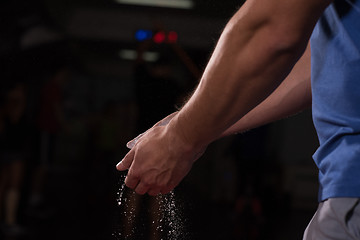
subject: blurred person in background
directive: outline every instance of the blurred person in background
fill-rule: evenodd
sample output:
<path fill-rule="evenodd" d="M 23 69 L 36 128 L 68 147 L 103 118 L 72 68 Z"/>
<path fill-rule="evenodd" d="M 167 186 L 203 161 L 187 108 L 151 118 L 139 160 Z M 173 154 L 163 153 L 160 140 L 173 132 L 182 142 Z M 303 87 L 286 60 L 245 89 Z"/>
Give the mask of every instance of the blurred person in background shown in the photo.
<path fill-rule="evenodd" d="M 29 202 L 30 208 L 37 209 L 43 207 L 45 199 L 44 198 L 44 193 L 46 186 L 46 180 L 48 177 L 49 170 L 55 159 L 55 155 L 57 136 L 64 125 L 63 100 L 63 90 L 64 86 L 68 80 L 69 74 L 68 67 L 60 66 L 53 71 L 43 85 L 39 97 L 39 106 L 38 115 L 36 121 L 40 136 L 39 157 L 34 167 L 33 180 Z"/>
<path fill-rule="evenodd" d="M 21 197 L 24 174 L 25 163 L 29 153 L 30 137 L 30 129 L 25 116 L 25 112 L 27 99 L 26 94 L 26 86 L 22 83 L 10 83 L 11 85 L 5 93 L 5 95 L 0 118 L 0 160 L 0 216 L 3 216 L 2 222 L 5 235 L 16 235 L 24 233 L 24 228 L 20 226 L 18 218 L 19 214 L 19 205 Z"/>

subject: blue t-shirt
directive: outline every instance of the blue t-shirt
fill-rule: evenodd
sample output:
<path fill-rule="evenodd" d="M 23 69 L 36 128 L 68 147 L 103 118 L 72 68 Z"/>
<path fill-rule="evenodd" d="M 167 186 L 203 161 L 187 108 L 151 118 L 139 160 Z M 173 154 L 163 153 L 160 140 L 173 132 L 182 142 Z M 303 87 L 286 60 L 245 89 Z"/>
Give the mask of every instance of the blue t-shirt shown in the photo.
<path fill-rule="evenodd" d="M 337 0 L 327 8 L 315 27 L 311 39 L 312 65 L 313 120 L 319 139 L 320 145 L 313 157 L 319 169 L 319 179 L 320 183 L 319 196 L 320 201 L 333 197 L 360 197 L 360 0 Z"/>

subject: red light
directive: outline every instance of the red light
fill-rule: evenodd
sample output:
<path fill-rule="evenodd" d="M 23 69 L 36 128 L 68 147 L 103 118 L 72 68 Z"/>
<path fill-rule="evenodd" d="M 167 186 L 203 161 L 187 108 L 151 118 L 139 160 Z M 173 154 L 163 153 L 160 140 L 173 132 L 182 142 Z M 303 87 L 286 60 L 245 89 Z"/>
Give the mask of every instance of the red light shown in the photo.
<path fill-rule="evenodd" d="M 178 38 L 178 36 L 176 32 L 174 31 L 170 31 L 168 34 L 168 42 L 171 43 L 176 43 Z"/>
<path fill-rule="evenodd" d="M 159 44 L 164 42 L 166 37 L 166 36 L 164 32 L 160 31 L 161 32 L 158 32 L 154 35 L 153 40 L 154 42 Z"/>

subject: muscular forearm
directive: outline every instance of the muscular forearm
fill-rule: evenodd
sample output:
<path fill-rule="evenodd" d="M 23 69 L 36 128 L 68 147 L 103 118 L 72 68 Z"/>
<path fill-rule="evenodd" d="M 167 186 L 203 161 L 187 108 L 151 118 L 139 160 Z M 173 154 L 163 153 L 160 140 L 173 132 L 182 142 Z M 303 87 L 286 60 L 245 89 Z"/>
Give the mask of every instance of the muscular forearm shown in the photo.
<path fill-rule="evenodd" d="M 283 118 L 297 113 L 311 106 L 311 56 L 310 45 L 308 45 L 307 49 L 285 80 L 280 85 L 270 96 L 244 116 L 237 122 L 221 134 L 221 137 L 243 132 Z"/>
<path fill-rule="evenodd" d="M 312 29 L 324 6 L 318 7 L 318 12 L 307 13 L 308 9 L 298 9 L 301 13 L 299 18 L 288 15 L 284 18 L 275 16 L 273 7 L 265 6 L 267 2 L 262 2 L 263 6 L 253 6 L 260 1 L 247 1 L 243 7 L 234 17 L 226 27 L 210 60 L 198 87 L 189 101 L 174 119 L 169 124 L 170 131 L 175 131 L 183 137 L 184 141 L 193 146 L 205 145 L 216 139 L 233 124 L 270 95 L 287 75 L 304 50 Z M 265 15 L 264 11 L 269 11 L 271 15 Z M 261 15 L 262 17 L 253 17 L 253 15 Z M 274 1 L 270 1 L 270 3 L 274 5 Z M 282 4 L 286 3 L 280 0 Z"/>

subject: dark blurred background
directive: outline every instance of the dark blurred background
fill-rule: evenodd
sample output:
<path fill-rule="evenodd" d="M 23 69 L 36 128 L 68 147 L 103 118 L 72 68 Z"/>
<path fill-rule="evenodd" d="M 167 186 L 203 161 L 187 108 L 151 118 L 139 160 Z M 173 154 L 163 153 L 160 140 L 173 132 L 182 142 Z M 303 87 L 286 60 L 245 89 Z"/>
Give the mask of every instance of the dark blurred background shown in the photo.
<path fill-rule="evenodd" d="M 118 239 L 187 239 L 268 239 L 301 239 L 303 232 L 317 205 L 317 172 L 311 156 L 318 144 L 309 111 L 264 127 L 218 141 L 210 145 L 204 156 L 196 162 L 191 172 L 171 195 L 155 198 L 137 196 L 123 185 L 124 173 L 115 171 L 115 164 L 127 153 L 126 142 L 153 125 L 158 120 L 179 108 L 197 84 L 220 34 L 227 21 L 241 5 L 243 1 L 185 0 L 1 0 L 0 5 L 0 219 L 0 239 Z"/>

